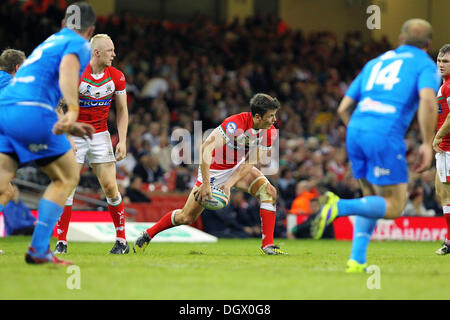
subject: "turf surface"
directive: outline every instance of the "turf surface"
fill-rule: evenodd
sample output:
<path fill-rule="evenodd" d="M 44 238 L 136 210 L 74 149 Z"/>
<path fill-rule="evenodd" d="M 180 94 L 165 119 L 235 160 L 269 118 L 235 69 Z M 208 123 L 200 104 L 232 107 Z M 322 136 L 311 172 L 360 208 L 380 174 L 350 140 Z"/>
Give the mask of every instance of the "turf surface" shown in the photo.
<path fill-rule="evenodd" d="M 19 237 L 0 238 L 0 248 L 6 252 L 0 256 L 0 299 L 101 299 L 220 300 L 257 300 L 330 299 L 447 299 L 443 293 L 450 291 L 450 256 L 437 256 L 434 252 L 441 244 L 434 242 L 372 242 L 369 248 L 369 264 L 380 268 L 379 278 L 375 278 L 375 274 L 344 274 L 344 267 L 350 252 L 351 242 L 328 240 L 293 240 L 279 239 L 275 242 L 290 254 L 286 256 L 263 256 L 259 254 L 260 240 L 223 239 L 211 244 L 151 243 L 144 254 L 130 254 L 122 256 L 107 255 L 113 243 L 69 243 L 69 253 L 62 258 L 73 261 L 79 268 L 79 273 L 71 273 L 68 268 L 49 265 L 27 265 L 24 261 L 24 255 L 31 237 Z M 80 289 L 68 289 L 73 286 L 79 283 Z M 52 249 L 56 243 L 52 240 Z M 78 274 L 80 281 L 75 281 Z"/>

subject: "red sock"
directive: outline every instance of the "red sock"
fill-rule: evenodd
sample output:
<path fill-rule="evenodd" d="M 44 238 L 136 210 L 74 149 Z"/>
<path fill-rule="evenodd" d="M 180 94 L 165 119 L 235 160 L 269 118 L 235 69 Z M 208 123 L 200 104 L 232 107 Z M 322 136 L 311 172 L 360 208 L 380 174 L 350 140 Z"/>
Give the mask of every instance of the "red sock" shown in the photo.
<path fill-rule="evenodd" d="M 69 206 L 64 206 L 64 208 L 63 212 L 58 221 L 57 226 L 58 241 L 62 241 L 67 242 L 67 234 L 70 221 L 72 212 L 72 207 L 71 205 Z"/>
<path fill-rule="evenodd" d="M 115 206 L 108 204 L 108 209 L 109 211 L 115 227 L 116 232 L 116 236 L 117 238 L 126 239 L 125 234 L 125 226 L 124 209 L 124 205 L 122 200 L 119 205 Z"/>
<path fill-rule="evenodd" d="M 447 233 L 445 241 L 446 244 L 450 244 L 450 238 L 449 240 L 450 236 L 450 213 L 446 214 L 444 214 L 444 217 L 446 221 L 447 231 Z"/>
<path fill-rule="evenodd" d="M 263 248 L 269 245 L 273 245 L 273 236 L 275 224 L 276 216 L 276 212 L 260 208 L 261 225 L 262 239 L 262 248 Z"/>
<path fill-rule="evenodd" d="M 170 228 L 174 227 L 174 225 L 172 221 L 172 215 L 175 210 L 171 210 L 173 211 L 168 212 L 154 225 L 150 228 L 145 231 L 149 234 L 150 238 L 154 238 L 153 237 L 160 232 Z"/>

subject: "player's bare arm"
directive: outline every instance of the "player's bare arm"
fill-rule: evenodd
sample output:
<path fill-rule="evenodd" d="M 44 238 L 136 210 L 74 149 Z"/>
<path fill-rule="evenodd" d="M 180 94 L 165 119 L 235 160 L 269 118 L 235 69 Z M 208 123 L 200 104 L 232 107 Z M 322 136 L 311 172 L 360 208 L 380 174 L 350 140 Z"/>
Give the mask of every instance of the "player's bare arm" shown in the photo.
<path fill-rule="evenodd" d="M 119 138 L 119 142 L 117 143 L 115 155 L 117 162 L 125 158 L 127 153 L 126 145 L 126 141 L 128 125 L 128 114 L 127 101 L 127 97 L 126 93 L 124 94 L 116 94 L 116 108 L 117 126 Z"/>
<path fill-rule="evenodd" d="M 76 136 L 92 138 L 94 131 L 93 127 L 87 124 L 76 123 L 78 116 L 79 109 L 78 94 L 78 86 L 80 66 L 78 58 L 75 54 L 69 54 L 64 56 L 60 64 L 59 71 L 60 76 L 59 79 L 59 83 L 60 89 L 63 95 L 63 98 L 67 105 L 67 112 L 63 115 L 60 118 L 55 124 L 52 131 L 57 134 L 69 133 Z"/>
<path fill-rule="evenodd" d="M 420 100 L 418 110 L 418 121 L 422 138 L 422 143 L 419 149 L 419 164 L 415 167 L 416 172 L 422 172 L 428 169 L 431 165 L 433 157 L 432 148 L 433 139 L 436 128 L 437 116 L 437 100 L 435 91 L 431 88 L 425 88 L 419 91 Z"/>
<path fill-rule="evenodd" d="M 79 110 L 78 93 L 78 86 L 80 66 L 78 58 L 75 54 L 69 54 L 64 56 L 60 64 L 59 71 L 60 76 L 59 79 L 59 85 L 64 99 L 67 105 L 67 111 L 55 125 L 54 130 L 55 134 L 67 133 L 71 128 L 77 119 Z"/>
<path fill-rule="evenodd" d="M 433 140 L 432 145 L 434 151 L 440 153 L 444 151 L 440 148 L 440 145 L 444 136 L 448 134 L 450 131 L 450 114 L 448 114 L 444 122 L 441 127 L 436 134 Z"/>
<path fill-rule="evenodd" d="M 212 200 L 212 195 L 210 181 L 210 176 L 209 172 L 212 159 L 212 154 L 215 149 L 223 146 L 226 142 L 216 127 L 208 137 L 201 146 L 200 153 L 200 168 L 203 179 L 202 185 L 194 192 L 195 200 L 201 204 L 208 198 Z"/>
<path fill-rule="evenodd" d="M 344 123 L 347 126 L 350 120 L 351 110 L 355 104 L 355 100 L 348 96 L 344 96 L 344 97 L 340 103 L 337 112 L 340 118 Z"/>

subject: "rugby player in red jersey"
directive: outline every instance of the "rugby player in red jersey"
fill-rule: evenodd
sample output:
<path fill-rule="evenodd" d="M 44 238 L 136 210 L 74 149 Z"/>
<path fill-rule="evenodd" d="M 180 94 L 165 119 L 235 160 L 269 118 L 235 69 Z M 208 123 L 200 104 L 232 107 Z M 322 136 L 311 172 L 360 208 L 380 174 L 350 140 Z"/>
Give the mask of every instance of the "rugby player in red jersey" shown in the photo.
<path fill-rule="evenodd" d="M 219 127 L 215 128 L 201 146 L 201 157 L 199 169 L 198 180 L 191 192 L 183 208 L 168 212 L 153 226 L 143 232 L 136 242 L 133 248 L 135 252 L 144 250 L 155 235 L 164 230 L 180 225 L 188 225 L 194 222 L 205 209 L 202 205 L 207 198 L 212 199 L 212 187 L 221 188 L 228 197 L 232 186 L 257 197 L 260 201 L 260 210 L 262 237 L 261 253 L 271 255 L 286 254 L 273 244 L 273 237 L 276 215 L 276 204 L 277 192 L 260 170 L 255 167 L 264 154 L 272 149 L 272 144 L 277 135 L 277 131 L 273 125 L 276 120 L 276 113 L 280 107 L 278 100 L 266 94 L 258 93 L 250 100 L 250 112 L 245 112 L 231 116 L 225 119 Z"/>
<path fill-rule="evenodd" d="M 433 142 L 433 148 L 436 152 L 436 177 L 435 182 L 436 192 L 441 202 L 443 208 L 443 212 L 447 226 L 447 236 L 441 248 L 436 250 L 436 254 L 441 255 L 450 254 L 450 169 L 450 136 L 450 112 L 449 108 L 450 98 L 450 44 L 446 44 L 439 51 L 437 59 L 437 65 L 442 77 L 444 81 L 438 92 L 437 98 L 438 102 L 438 109 L 437 132 Z"/>
<path fill-rule="evenodd" d="M 107 34 L 98 34 L 91 38 L 92 56 L 90 62 L 82 74 L 79 85 L 79 100 L 80 108 L 78 122 L 91 124 L 96 130 L 92 140 L 71 136 L 80 172 L 86 159 L 94 172 L 107 199 L 108 206 L 116 231 L 116 241 L 110 253 L 115 254 L 129 253 L 129 248 L 125 235 L 124 206 L 121 195 L 118 189 L 116 178 L 116 161 L 122 160 L 126 155 L 126 140 L 128 124 L 128 114 L 125 77 L 122 72 L 111 66 L 115 56 L 114 43 Z M 54 253 L 67 253 L 67 233 L 72 211 L 73 197 L 76 189 L 66 201 L 64 211 L 57 224 L 58 240 Z M 114 96 L 117 116 L 117 125 L 119 140 L 114 154 L 110 136 L 107 126 L 108 114 Z"/>

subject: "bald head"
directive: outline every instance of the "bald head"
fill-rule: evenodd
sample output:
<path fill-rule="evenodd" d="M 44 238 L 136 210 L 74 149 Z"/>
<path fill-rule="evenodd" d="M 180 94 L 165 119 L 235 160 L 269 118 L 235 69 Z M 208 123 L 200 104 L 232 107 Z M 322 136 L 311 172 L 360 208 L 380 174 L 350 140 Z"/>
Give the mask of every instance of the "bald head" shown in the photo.
<path fill-rule="evenodd" d="M 92 50 L 96 49 L 101 50 L 108 46 L 112 41 L 110 37 L 106 34 L 97 34 L 91 38 L 91 48 Z"/>
<path fill-rule="evenodd" d="M 114 43 L 108 35 L 104 34 L 97 34 L 91 38 L 92 60 L 95 68 L 97 65 L 100 69 L 108 67 L 112 65 L 113 60 L 115 56 L 115 52 Z"/>
<path fill-rule="evenodd" d="M 425 20 L 421 19 L 409 19 L 402 25 L 400 37 L 400 43 L 417 47 L 421 49 L 428 49 L 431 43 L 432 37 L 432 27 L 430 23 Z"/>

